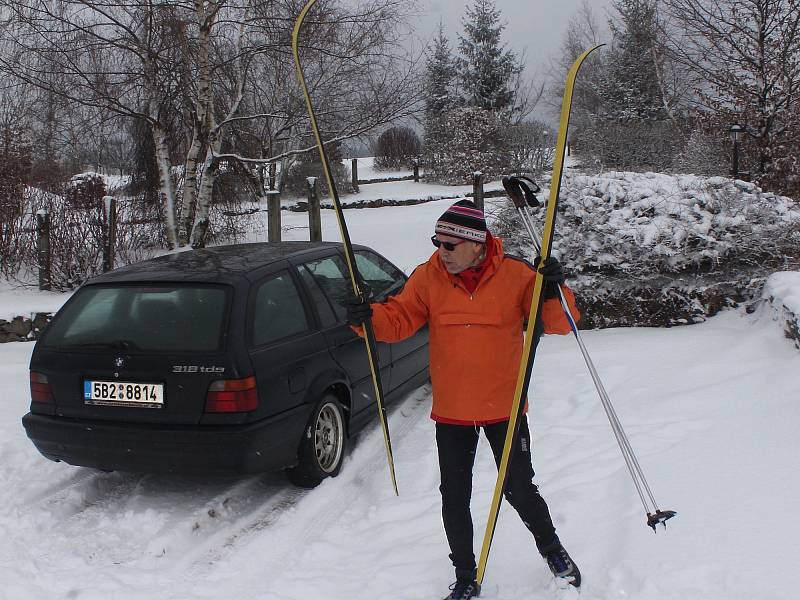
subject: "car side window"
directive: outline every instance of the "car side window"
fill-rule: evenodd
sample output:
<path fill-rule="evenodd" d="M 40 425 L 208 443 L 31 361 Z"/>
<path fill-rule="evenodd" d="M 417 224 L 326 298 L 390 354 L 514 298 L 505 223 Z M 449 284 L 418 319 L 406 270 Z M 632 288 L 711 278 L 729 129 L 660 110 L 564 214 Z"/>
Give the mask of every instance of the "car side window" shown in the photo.
<path fill-rule="evenodd" d="M 253 317 L 253 344 L 259 346 L 310 330 L 302 300 L 295 284 L 289 273 L 285 271 L 268 279 L 258 285 L 255 296 L 255 303 Z"/>
<path fill-rule="evenodd" d="M 301 277 L 309 292 L 309 294 L 320 317 L 320 323 L 323 328 L 327 328 L 335 325 L 338 321 L 331 304 L 319 286 L 316 280 L 305 264 L 298 268 Z"/>
<path fill-rule="evenodd" d="M 370 286 L 375 301 L 384 301 L 387 296 L 400 290 L 404 284 L 406 279 L 402 272 L 386 260 L 373 252 L 358 250 L 355 254 L 357 267 L 366 284 Z"/>
<path fill-rule="evenodd" d="M 346 267 L 343 259 L 337 255 L 309 262 L 303 265 L 313 277 L 319 287 L 328 299 L 335 313 L 337 322 L 344 322 L 346 315 L 346 306 L 347 300 L 352 294 L 352 289 Z"/>

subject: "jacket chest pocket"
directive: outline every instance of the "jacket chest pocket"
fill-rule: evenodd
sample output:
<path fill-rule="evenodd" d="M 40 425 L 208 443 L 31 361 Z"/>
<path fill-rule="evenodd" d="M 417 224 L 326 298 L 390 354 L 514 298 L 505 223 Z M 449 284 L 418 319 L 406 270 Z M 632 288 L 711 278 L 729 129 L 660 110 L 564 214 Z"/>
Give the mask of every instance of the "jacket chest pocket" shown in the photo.
<path fill-rule="evenodd" d="M 438 316 L 438 324 L 445 326 L 459 326 L 463 327 L 482 326 L 499 327 L 501 324 L 501 319 L 499 315 L 476 314 L 470 313 L 446 313 Z"/>

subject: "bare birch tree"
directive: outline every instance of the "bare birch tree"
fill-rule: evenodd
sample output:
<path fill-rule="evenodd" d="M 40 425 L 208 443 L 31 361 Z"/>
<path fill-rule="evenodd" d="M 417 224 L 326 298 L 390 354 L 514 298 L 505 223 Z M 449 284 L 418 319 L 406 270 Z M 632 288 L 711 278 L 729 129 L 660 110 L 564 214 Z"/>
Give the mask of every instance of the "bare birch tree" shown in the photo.
<path fill-rule="evenodd" d="M 122 4 L 114 0 L 43 2 L 39 0 L 1 0 L 0 6 L 4 19 L 0 27 L 12 46 L 12 52 L 0 54 L 0 69 L 18 79 L 59 96 L 76 105 L 99 107 L 123 116 L 145 120 L 150 126 L 158 165 L 161 191 L 166 205 L 167 236 L 171 246 L 177 245 L 175 222 L 175 195 L 171 175 L 167 118 L 175 92 L 174 65 L 177 51 L 171 29 L 175 22 L 174 14 L 183 8 L 178 2 L 157 2 Z M 59 74 L 55 84 L 52 75 Z"/>
<path fill-rule="evenodd" d="M 279 163 L 278 180 L 284 178 L 296 157 L 313 149 L 303 102 L 298 92 L 290 49 L 290 31 L 302 4 L 299 0 L 143 0 L 121 4 L 113 0 L 68 0 L 54 4 L 33 0 L 0 0 L 0 33 L 11 42 L 11 51 L 0 53 L 0 70 L 78 106 L 96 107 L 148 123 L 154 144 L 170 245 L 203 245 L 214 183 L 223 161 L 238 160 L 263 196 L 265 164 Z M 416 109 L 417 94 L 413 84 L 413 65 L 400 43 L 399 26 L 407 10 L 408 0 L 367 0 L 359 4 L 321 1 L 307 21 L 302 44 L 311 91 L 317 104 L 324 138 L 332 143 L 354 137 L 408 115 Z M 171 174 L 176 150 L 182 151 L 183 193 L 177 200 Z"/>
<path fill-rule="evenodd" d="M 745 149 L 750 156 L 749 161 L 756 176 L 781 188 L 788 182 L 800 187 L 800 4 L 799 0 L 664 0 L 675 26 L 671 32 L 671 51 L 693 73 L 701 125 L 724 135 L 732 124 L 739 123 L 746 129 Z"/>
<path fill-rule="evenodd" d="M 401 26 L 409 5 L 403 0 L 370 0 L 357 5 L 322 2 L 312 11 L 301 34 L 300 45 L 308 86 L 313 99 L 323 138 L 327 144 L 336 144 L 413 114 L 420 108 L 420 96 L 415 76 L 416 61 L 402 45 Z M 304 102 L 298 87 L 290 47 L 290 33 L 300 4 L 288 0 L 256 5 L 241 37 L 244 49 L 249 49 L 248 60 L 237 67 L 245 80 L 244 88 L 239 88 L 237 109 L 220 118 L 217 126 L 222 140 L 238 140 L 239 144 L 228 143 L 231 151 L 220 153 L 213 147 L 207 164 L 213 165 L 215 160 L 235 160 L 244 166 L 254 189 L 263 201 L 269 187 L 266 164 L 274 164 L 275 179 L 272 183 L 277 190 L 283 189 L 287 177 L 297 160 L 315 151 Z M 202 222 L 204 206 L 198 202 L 197 225 Z M 232 88 L 242 80 L 231 75 L 228 86 Z M 202 236 L 193 236 L 193 245 L 201 244 Z"/>

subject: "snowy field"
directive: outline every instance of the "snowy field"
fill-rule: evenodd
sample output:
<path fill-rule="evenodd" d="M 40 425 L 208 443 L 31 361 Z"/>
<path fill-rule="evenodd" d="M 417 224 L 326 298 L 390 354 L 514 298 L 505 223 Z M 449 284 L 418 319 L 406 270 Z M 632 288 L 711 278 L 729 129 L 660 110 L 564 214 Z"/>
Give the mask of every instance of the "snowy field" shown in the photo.
<path fill-rule="evenodd" d="M 699 325 L 668 329 L 614 329 L 584 332 L 585 340 L 661 507 L 679 512 L 656 536 L 645 524 L 643 511 L 573 338 L 548 336 L 540 346 L 531 385 L 534 468 L 564 543 L 584 573 L 582 592 L 557 587 L 514 511 L 503 505 L 481 598 L 500 600 L 794 600 L 800 587 L 800 532 L 795 507 L 800 490 L 800 354 L 765 307 L 751 315 L 732 310 Z M 400 497 L 391 492 L 380 431 L 373 426 L 352 445 L 342 475 L 309 492 L 294 489 L 278 474 L 226 480 L 99 472 L 49 462 L 38 455 L 19 423 L 28 406 L 28 364 L 32 343 L 0 344 L 0 560 L 0 600 L 183 600 L 231 598 L 238 600 L 433 600 L 443 597 L 453 578 L 439 512 L 438 476 L 429 390 L 423 386 L 389 411 Z M 415 206 L 347 211 L 352 240 L 375 247 L 408 273 L 431 253 L 432 223 L 452 201 L 439 201 Z M 482 441 L 477 462 L 473 507 L 478 551 L 496 472 L 487 444 Z M 307 214 L 285 214 L 285 239 L 307 239 Z M 323 211 L 323 238 L 338 239 L 333 213 Z M 799 281 L 788 277 L 775 286 L 776 292 L 797 297 Z M 23 312 L 33 299 L 19 298 Z"/>
<path fill-rule="evenodd" d="M 349 186 L 341 185 L 340 200 L 344 205 L 375 200 L 382 200 L 386 201 L 415 199 L 420 200 L 451 198 L 473 192 L 473 185 L 445 185 L 422 181 L 416 183 L 407 181 L 392 181 L 375 184 L 362 183 L 359 187 L 359 194 L 348 193 Z M 360 181 L 389 178 L 397 178 L 411 175 L 412 171 L 406 170 L 388 171 L 375 169 L 372 157 L 358 158 L 358 177 Z M 502 190 L 502 183 L 498 180 L 484 182 L 484 191 Z M 281 203 L 286 206 L 294 205 L 299 200 L 305 200 L 305 198 L 286 198 Z M 318 184 L 321 190 L 326 189 L 326 181 L 320 177 Z M 332 203 L 324 196 L 322 200 L 323 205 Z M 344 160 L 345 165 L 350 168 L 350 160 Z"/>

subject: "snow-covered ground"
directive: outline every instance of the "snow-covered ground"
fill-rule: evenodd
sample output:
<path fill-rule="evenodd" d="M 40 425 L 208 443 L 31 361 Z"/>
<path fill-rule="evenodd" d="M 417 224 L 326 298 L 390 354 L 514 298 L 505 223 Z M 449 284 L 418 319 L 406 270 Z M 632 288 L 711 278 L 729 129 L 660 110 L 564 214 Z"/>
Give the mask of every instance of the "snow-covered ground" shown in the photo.
<path fill-rule="evenodd" d="M 363 157 L 357 159 L 358 176 L 359 180 L 368 180 L 388 178 L 404 177 L 412 175 L 412 171 L 408 169 L 388 170 L 382 170 L 375 167 L 374 162 L 374 157 Z M 343 162 L 350 168 L 352 159 L 347 159 Z M 421 174 L 424 173 L 424 169 L 420 169 Z"/>
<path fill-rule="evenodd" d="M 62 292 L 40 292 L 34 288 L 21 286 L 0 281 L 0 319 L 10 320 L 17 316 L 24 316 L 29 318 L 37 312 L 55 312 L 64 304 L 71 294 Z"/>
<path fill-rule="evenodd" d="M 656 536 L 645 524 L 643 511 L 573 338 L 548 336 L 540 345 L 531 386 L 534 466 L 563 541 L 584 572 L 581 600 L 794 600 L 800 585 L 800 550 L 795 505 L 800 489 L 800 355 L 766 306 L 752 315 L 730 310 L 700 325 L 668 329 L 613 329 L 584 332 L 584 338 L 661 507 L 679 512 Z M 380 431 L 372 427 L 353 444 L 342 474 L 311 491 L 296 490 L 278 474 L 226 480 L 101 472 L 52 463 L 40 457 L 25 436 L 19 418 L 27 411 L 29 343 L 0 344 L 0 561 L 0 599 L 173 600 L 225 598 L 269 600 L 431 600 L 442 597 L 453 578 L 439 512 L 438 473 L 427 387 L 420 388 L 389 412 L 400 496 L 391 492 Z M 557 588 L 514 511 L 503 505 L 481 598 L 500 600 L 575 599 L 577 592 Z M 420 205 L 347 211 L 352 240 L 375 247 L 407 272 L 431 254 L 432 223 L 452 201 L 439 201 Z M 478 551 L 496 474 L 486 443 L 480 443 L 473 502 Z M 285 239 L 307 239 L 307 214 L 285 214 Z M 788 297 L 797 297 L 799 282 L 789 274 L 773 286 Z M 323 211 L 323 238 L 338 239 L 333 213 Z"/>
<path fill-rule="evenodd" d="M 446 198 L 450 199 L 473 192 L 472 184 L 457 186 L 444 185 L 422 181 L 415 183 L 411 181 L 391 181 L 378 184 L 360 184 L 358 193 L 348 193 L 343 185 L 339 192 L 342 205 L 379 200 L 389 201 L 398 200 L 425 200 Z M 360 181 L 366 180 L 404 177 L 413 174 L 408 170 L 384 171 L 375 168 L 373 157 L 358 158 L 358 176 Z M 500 180 L 486 181 L 484 191 L 493 191 L 503 189 Z M 285 198 L 281 204 L 288 206 L 296 204 L 299 198 Z M 318 183 L 321 190 L 326 190 L 326 182 L 321 178 Z M 330 204 L 328 198 L 323 196 L 322 204 Z M 350 167 L 350 160 L 345 160 L 346 167 Z"/>

